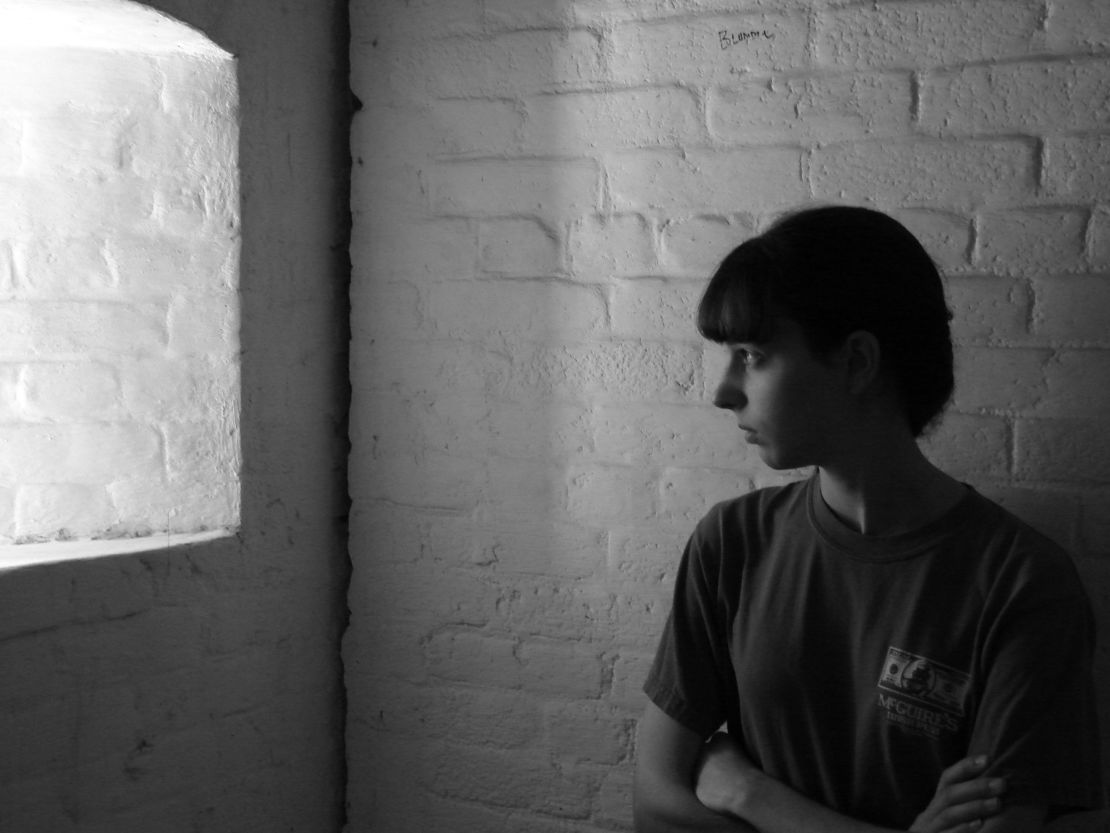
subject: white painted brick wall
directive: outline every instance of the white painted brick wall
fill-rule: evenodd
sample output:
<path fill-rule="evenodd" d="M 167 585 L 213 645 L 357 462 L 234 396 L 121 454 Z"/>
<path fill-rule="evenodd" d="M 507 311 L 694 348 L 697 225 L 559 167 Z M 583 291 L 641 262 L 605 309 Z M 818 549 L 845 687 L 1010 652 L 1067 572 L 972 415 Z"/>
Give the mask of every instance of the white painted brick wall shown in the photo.
<path fill-rule="evenodd" d="M 149 120 L 126 119 L 120 136 L 130 157 L 113 168 L 112 155 L 97 157 L 89 181 L 74 182 L 71 159 L 34 185 L 32 208 L 56 194 L 74 193 L 76 211 L 51 210 L 49 235 L 31 234 L 30 214 L 0 210 L 0 533 L 16 532 L 18 518 L 36 517 L 51 527 L 103 529 L 118 517 L 164 519 L 206 517 L 215 499 L 226 517 L 240 517 L 236 491 L 221 499 L 195 467 L 216 460 L 196 447 L 238 441 L 225 419 L 242 408 L 242 519 L 236 535 L 213 533 L 184 547 L 171 536 L 98 542 L 110 554 L 89 559 L 89 543 L 51 541 L 6 547 L 0 560 L 0 833 L 119 833 L 121 831 L 336 833 L 343 824 L 343 700 L 339 637 L 346 617 L 346 117 L 350 113 L 345 73 L 341 71 L 347 5 L 339 0 L 5 0 L 0 4 L 0 98 L 27 92 L 27 100 L 0 110 L 0 191 L 5 209 L 24 199 L 21 131 L 9 129 L 11 112 L 32 113 L 52 100 L 34 84 L 56 78 L 82 95 L 70 106 L 75 124 L 115 126 L 122 107 Z M 199 41 L 201 32 L 237 58 L 208 64 L 221 91 L 237 72 L 241 97 L 234 114 L 203 103 L 209 90 L 190 91 L 196 60 L 169 61 L 176 48 Z M 26 79 L 11 67 L 13 53 L 32 53 L 44 44 L 14 38 L 6 16 L 14 10 L 55 15 L 45 34 L 72 46 L 98 46 L 42 64 Z M 230 118 L 242 124 L 242 263 L 237 198 L 205 160 L 236 157 L 238 136 L 225 132 L 232 156 L 188 137 L 193 127 L 224 124 Z M 237 362 L 194 352 L 205 327 L 241 329 L 243 397 Z M 125 61 L 130 71 L 103 92 L 103 111 L 84 107 L 107 55 L 109 66 Z M 69 473 L 7 487 L 11 464 L 49 468 L 70 464 Z M 136 17 L 157 55 L 145 64 L 120 41 L 134 40 Z M 241 328 L 220 315 L 241 271 Z M 45 555 L 46 563 L 12 567 L 6 559 Z M 105 189 L 118 199 L 97 207 L 90 198 Z M 149 6 L 164 10 L 189 28 L 159 17 Z M 84 142 L 83 131 L 65 134 L 65 142 Z"/>
<path fill-rule="evenodd" d="M 731 421 L 708 404 L 724 358 L 696 336 L 692 315 L 704 281 L 721 256 L 785 209 L 806 202 L 863 202 L 893 213 L 917 233 L 946 273 L 958 351 L 959 388 L 946 420 L 924 443 L 931 457 L 1068 545 L 1079 558 L 1102 624 L 1099 687 L 1110 693 L 1110 441 L 1110 283 L 1110 184 L 1110 18 L 1099 0 L 914 0 L 892 3 L 563 0 L 416 2 L 352 2 L 353 91 L 367 106 L 355 118 L 352 361 L 352 624 L 345 643 L 349 688 L 349 831 L 629 830 L 632 730 L 644 701 L 639 691 L 668 609 L 671 582 L 688 529 L 712 502 L 758 485 L 782 482 L 738 443 Z M 1081 818 L 1070 830 L 1094 831 L 1104 822 Z"/>
<path fill-rule="evenodd" d="M 205 55 L 87 49 L 83 52 L 44 44 L 0 51 L 5 83 L 0 91 L 0 166 L 4 198 L 0 210 L 0 360 L 6 368 L 0 442 L 6 449 L 1 484 L 15 509 L 0 515 L 0 543 L 174 532 L 235 527 L 239 519 L 238 234 L 237 107 L 234 59 L 213 46 Z M 19 21 L 12 11 L 5 20 L 7 38 Z"/>

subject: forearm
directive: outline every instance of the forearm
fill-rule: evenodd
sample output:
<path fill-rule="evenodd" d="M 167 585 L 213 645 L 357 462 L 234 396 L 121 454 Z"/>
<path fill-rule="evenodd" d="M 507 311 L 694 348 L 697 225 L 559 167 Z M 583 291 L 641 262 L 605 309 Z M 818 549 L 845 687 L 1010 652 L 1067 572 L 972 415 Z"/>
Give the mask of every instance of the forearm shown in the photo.
<path fill-rule="evenodd" d="M 745 788 L 737 793 L 729 813 L 744 820 L 763 833 L 892 833 L 891 829 L 877 826 L 848 817 L 806 797 L 788 786 L 759 772 L 747 778 Z"/>
<path fill-rule="evenodd" d="M 757 833 L 754 827 L 738 818 L 732 818 L 710 810 L 697 799 L 692 789 L 660 779 L 654 779 L 648 774 L 638 772 L 634 793 L 633 805 L 634 827 L 636 833 Z"/>

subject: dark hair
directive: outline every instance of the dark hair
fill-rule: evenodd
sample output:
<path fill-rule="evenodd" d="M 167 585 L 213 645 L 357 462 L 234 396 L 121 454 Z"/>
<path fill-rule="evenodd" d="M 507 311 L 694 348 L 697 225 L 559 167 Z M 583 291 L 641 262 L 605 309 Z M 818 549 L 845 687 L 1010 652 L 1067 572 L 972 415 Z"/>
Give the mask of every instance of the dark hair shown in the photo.
<path fill-rule="evenodd" d="M 721 263 L 705 291 L 698 308 L 697 327 L 703 336 L 717 343 L 764 342 L 770 339 L 776 314 L 798 322 L 812 351 L 823 356 L 842 344 L 847 335 L 860 329 L 872 333 L 880 344 L 883 370 L 894 382 L 914 436 L 919 436 L 944 408 L 953 390 L 953 352 L 949 324 L 951 318 L 938 270 L 917 239 L 896 220 L 877 211 L 858 207 L 829 206 L 801 210 L 781 218 L 762 234 L 738 246 Z"/>

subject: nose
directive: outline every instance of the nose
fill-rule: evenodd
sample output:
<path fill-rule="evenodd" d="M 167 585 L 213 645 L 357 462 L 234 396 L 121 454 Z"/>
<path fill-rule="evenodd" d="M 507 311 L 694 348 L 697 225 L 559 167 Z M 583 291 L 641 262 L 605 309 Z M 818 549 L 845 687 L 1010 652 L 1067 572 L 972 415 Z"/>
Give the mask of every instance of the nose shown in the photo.
<path fill-rule="evenodd" d="M 740 382 L 732 371 L 726 371 L 717 388 L 714 396 L 713 403 L 716 407 L 729 410 L 739 410 L 746 405 L 747 400 Z"/>

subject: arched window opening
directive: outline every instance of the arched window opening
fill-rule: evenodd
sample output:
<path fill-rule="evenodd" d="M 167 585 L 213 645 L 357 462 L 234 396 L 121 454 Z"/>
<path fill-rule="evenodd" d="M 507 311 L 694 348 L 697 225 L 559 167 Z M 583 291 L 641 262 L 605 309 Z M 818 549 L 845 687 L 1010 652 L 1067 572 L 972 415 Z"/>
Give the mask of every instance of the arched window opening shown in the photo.
<path fill-rule="evenodd" d="M 236 528 L 239 521 L 239 217 L 237 84 L 234 58 L 198 32 L 146 7 L 121 0 L 23 0 L 0 5 L 0 211 L 0 544 L 161 535 Z"/>

